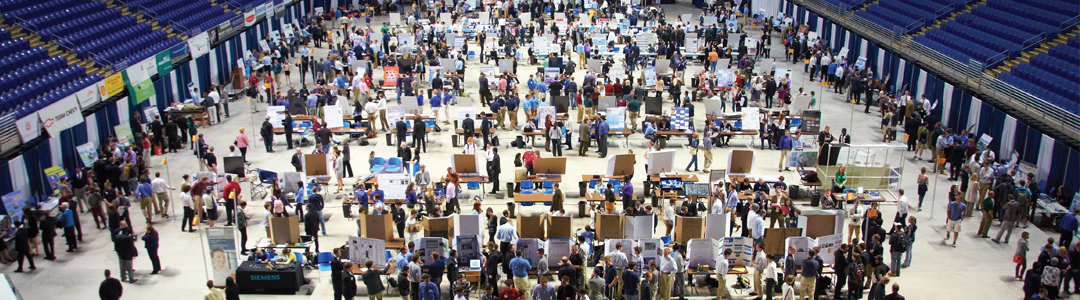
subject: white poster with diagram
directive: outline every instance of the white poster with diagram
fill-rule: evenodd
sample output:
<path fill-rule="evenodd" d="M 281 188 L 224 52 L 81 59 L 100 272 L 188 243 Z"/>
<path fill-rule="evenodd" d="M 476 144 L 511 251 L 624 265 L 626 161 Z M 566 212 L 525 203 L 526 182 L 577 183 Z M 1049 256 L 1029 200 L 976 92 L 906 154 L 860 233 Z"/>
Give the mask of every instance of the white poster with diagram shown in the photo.
<path fill-rule="evenodd" d="M 340 128 L 344 126 L 343 121 L 343 113 L 341 105 L 334 105 L 332 106 L 324 106 L 323 110 L 324 114 L 324 119 L 326 123 L 328 128 Z"/>
<path fill-rule="evenodd" d="M 571 239 L 565 238 L 550 238 L 545 241 L 545 253 L 548 257 L 548 264 L 554 268 L 557 268 L 558 264 L 561 260 L 562 257 L 569 257 L 571 254 L 571 245 L 574 244 Z"/>
<path fill-rule="evenodd" d="M 362 266 L 365 265 L 367 261 L 372 261 L 375 267 L 386 267 L 387 262 L 385 258 L 385 241 L 377 239 L 366 238 L 354 236 L 350 236 L 347 244 L 349 251 L 349 258 L 351 263 Z"/>
<path fill-rule="evenodd" d="M 691 239 L 687 244 L 687 265 L 689 269 L 695 270 L 702 266 L 707 266 L 713 270 L 716 266 L 717 257 L 721 256 L 721 248 L 717 240 L 711 239 Z"/>

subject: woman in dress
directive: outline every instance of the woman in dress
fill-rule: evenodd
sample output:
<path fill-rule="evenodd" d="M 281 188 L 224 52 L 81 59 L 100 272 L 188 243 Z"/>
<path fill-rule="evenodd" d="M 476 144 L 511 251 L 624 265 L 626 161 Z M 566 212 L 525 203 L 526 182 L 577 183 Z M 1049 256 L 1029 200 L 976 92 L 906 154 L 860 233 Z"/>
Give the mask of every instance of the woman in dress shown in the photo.
<path fill-rule="evenodd" d="M 917 179 L 918 189 L 918 211 L 922 210 L 923 201 L 928 190 L 928 182 L 929 178 L 926 174 L 926 168 L 924 167 L 919 171 L 921 172 Z M 977 187 L 977 181 L 976 183 L 976 189 Z"/>
<path fill-rule="evenodd" d="M 342 158 L 342 152 L 336 146 L 332 146 L 333 160 L 333 168 L 335 172 L 337 179 L 337 189 L 334 194 L 340 193 L 343 185 L 344 169 Z"/>

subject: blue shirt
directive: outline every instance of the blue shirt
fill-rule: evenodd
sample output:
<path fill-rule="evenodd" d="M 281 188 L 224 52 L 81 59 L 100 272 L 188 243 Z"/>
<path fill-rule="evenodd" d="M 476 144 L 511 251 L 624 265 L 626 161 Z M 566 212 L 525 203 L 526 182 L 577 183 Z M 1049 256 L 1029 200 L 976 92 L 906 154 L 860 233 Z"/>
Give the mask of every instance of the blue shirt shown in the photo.
<path fill-rule="evenodd" d="M 62 227 L 66 228 L 74 226 L 75 224 L 72 210 L 70 209 L 66 209 L 60 216 L 59 220 L 62 225 Z"/>
<path fill-rule="evenodd" d="M 434 94 L 429 101 L 431 107 L 435 108 L 439 108 L 441 105 L 441 94 Z"/>
<path fill-rule="evenodd" d="M 440 291 L 438 285 L 431 282 L 425 283 L 419 283 L 419 288 L 418 292 L 420 300 L 440 300 Z"/>
<path fill-rule="evenodd" d="M 366 190 L 360 189 L 355 192 L 355 197 L 360 205 L 368 205 L 368 196 Z"/>
<path fill-rule="evenodd" d="M 791 150 L 792 148 L 792 141 L 790 136 L 786 135 L 780 138 L 779 144 L 779 148 L 782 150 Z"/>
<path fill-rule="evenodd" d="M 307 106 L 310 107 L 315 107 L 317 104 L 318 96 L 314 94 L 310 94 L 307 98 Z"/>
<path fill-rule="evenodd" d="M 634 272 L 628 272 L 623 272 L 623 293 L 626 295 L 637 295 L 640 288 L 640 277 Z"/>
<path fill-rule="evenodd" d="M 514 277 L 519 277 L 528 278 L 528 270 L 532 268 L 530 261 L 521 257 L 517 257 L 512 259 L 510 263 L 510 268 Z"/>
<path fill-rule="evenodd" d="M 137 187 L 136 192 L 136 196 L 140 198 L 147 197 L 152 197 L 153 195 L 154 194 L 150 183 L 140 183 Z"/>
<path fill-rule="evenodd" d="M 803 277 L 816 278 L 818 274 L 818 269 L 819 265 L 818 261 L 812 258 L 808 258 L 802 261 L 802 270 L 801 274 Z"/>
<path fill-rule="evenodd" d="M 384 192 L 380 190 L 373 190 L 371 193 L 369 199 L 370 197 L 371 201 L 378 201 L 378 199 L 385 199 L 384 196 Z"/>
<path fill-rule="evenodd" d="M 546 287 L 538 284 L 533 288 L 532 295 L 532 300 L 554 300 L 556 295 L 556 291 L 553 285 L 547 284 Z M 525 300 L 530 300 L 528 299 L 522 299 Z"/>
<path fill-rule="evenodd" d="M 949 213 L 948 218 L 953 221 L 960 221 L 964 212 L 966 211 L 966 205 L 962 203 L 958 202 L 952 202 L 948 204 Z M 1074 218 L 1074 224 L 1075 222 L 1075 216 Z M 1075 229 L 1075 224 L 1073 228 Z M 1063 222 L 1064 225 L 1064 219 Z"/>
<path fill-rule="evenodd" d="M 1078 227 L 1078 222 L 1077 218 L 1075 214 L 1070 213 L 1063 216 L 1061 223 L 1061 229 L 1065 230 L 1069 232 L 1076 231 Z"/>
<path fill-rule="evenodd" d="M 444 105 L 446 105 L 450 104 L 453 99 L 454 99 L 451 93 L 447 92 L 444 92 L 442 95 L 442 100 Z"/>
<path fill-rule="evenodd" d="M 513 111 L 517 109 L 519 104 L 519 99 L 515 97 L 512 97 L 505 101 L 505 106 L 508 111 Z"/>
<path fill-rule="evenodd" d="M 346 88 L 346 87 L 348 84 L 348 80 L 343 76 L 338 76 L 335 80 L 336 86 L 339 88 Z"/>
<path fill-rule="evenodd" d="M 601 136 L 605 136 L 608 134 L 609 130 L 609 124 L 608 126 L 607 122 L 601 122 L 598 129 L 598 135 Z"/>

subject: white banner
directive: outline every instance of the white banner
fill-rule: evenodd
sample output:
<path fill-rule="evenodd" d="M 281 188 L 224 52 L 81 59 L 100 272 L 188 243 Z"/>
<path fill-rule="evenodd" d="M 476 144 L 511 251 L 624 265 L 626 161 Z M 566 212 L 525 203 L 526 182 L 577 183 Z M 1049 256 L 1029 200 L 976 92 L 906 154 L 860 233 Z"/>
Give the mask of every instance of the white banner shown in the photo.
<path fill-rule="evenodd" d="M 93 105 L 100 101 L 100 95 L 96 85 L 91 85 L 76 93 L 76 97 L 79 103 L 81 108 L 88 108 Z"/>
<path fill-rule="evenodd" d="M 23 118 L 16 121 L 19 133 L 22 139 L 22 143 L 26 143 L 40 135 L 40 122 L 37 111 Z"/>
<path fill-rule="evenodd" d="M 83 122 L 83 117 L 79 106 L 78 101 L 73 94 L 63 99 L 38 111 L 38 114 L 41 119 L 42 128 L 48 132 L 55 135 L 64 130 Z"/>
<path fill-rule="evenodd" d="M 192 59 L 197 58 L 208 53 L 210 49 L 209 37 L 207 32 L 203 32 L 190 39 L 189 38 L 188 43 Z"/>
<path fill-rule="evenodd" d="M 250 27 L 255 24 L 256 17 L 256 13 L 253 11 L 249 11 L 244 14 L 245 26 L 246 27 Z"/>
<path fill-rule="evenodd" d="M 154 56 L 143 61 L 130 66 L 126 71 L 129 80 L 134 86 L 151 78 L 155 74 L 157 73 L 156 59 Z"/>

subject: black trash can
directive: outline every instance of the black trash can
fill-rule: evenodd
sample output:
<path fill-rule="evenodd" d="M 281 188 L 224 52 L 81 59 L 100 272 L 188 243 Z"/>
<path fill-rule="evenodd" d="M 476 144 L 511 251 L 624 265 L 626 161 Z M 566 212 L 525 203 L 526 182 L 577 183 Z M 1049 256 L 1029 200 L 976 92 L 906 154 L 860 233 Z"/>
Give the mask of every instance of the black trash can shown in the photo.
<path fill-rule="evenodd" d="M 390 133 L 386 133 L 385 135 L 386 141 L 386 145 L 393 145 L 392 138 L 392 134 Z"/>
<path fill-rule="evenodd" d="M 351 218 L 351 204 L 344 203 L 343 205 L 342 203 L 343 214 L 345 218 Z"/>
<path fill-rule="evenodd" d="M 509 213 L 509 217 L 512 218 L 516 218 L 515 213 L 515 209 L 516 203 L 512 201 L 511 202 L 507 202 L 507 209 Z"/>
<path fill-rule="evenodd" d="M 515 183 L 513 182 L 510 182 L 506 183 L 506 191 L 505 189 L 508 198 L 513 198 L 514 196 L 514 187 Z"/>
<path fill-rule="evenodd" d="M 579 193 L 580 197 L 586 197 L 586 191 L 588 182 L 582 181 L 580 182 L 579 183 Z"/>
<path fill-rule="evenodd" d="M 650 182 L 647 180 L 645 181 L 643 181 L 643 195 L 647 197 L 652 195 L 652 191 L 650 186 Z"/>
<path fill-rule="evenodd" d="M 585 201 L 579 201 L 578 203 L 579 217 L 583 217 L 581 218 L 587 217 L 587 202 Z"/>

